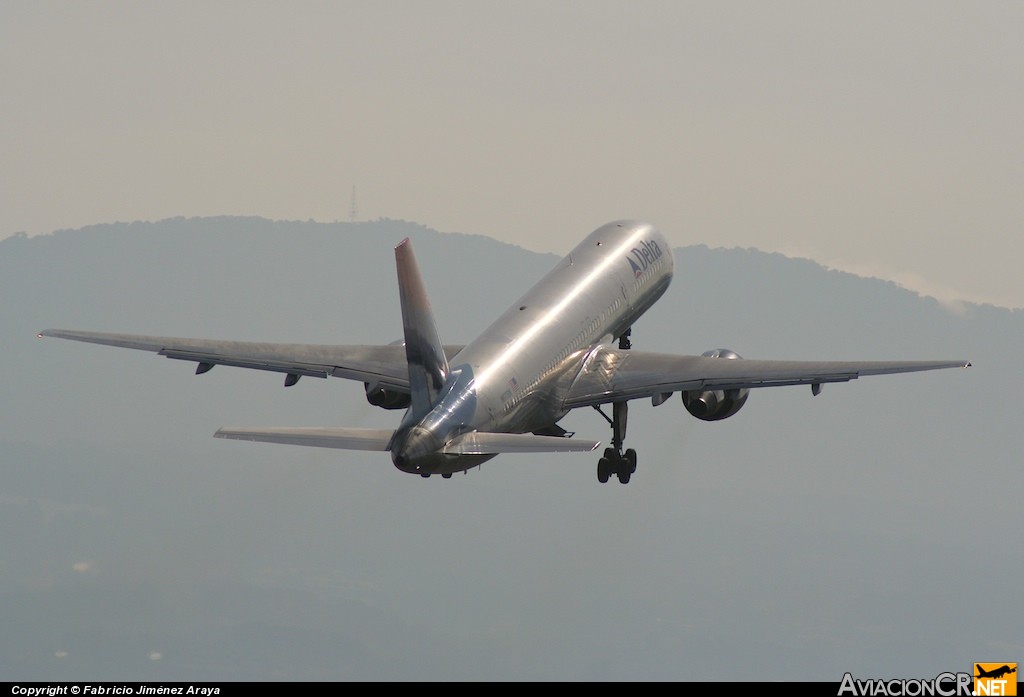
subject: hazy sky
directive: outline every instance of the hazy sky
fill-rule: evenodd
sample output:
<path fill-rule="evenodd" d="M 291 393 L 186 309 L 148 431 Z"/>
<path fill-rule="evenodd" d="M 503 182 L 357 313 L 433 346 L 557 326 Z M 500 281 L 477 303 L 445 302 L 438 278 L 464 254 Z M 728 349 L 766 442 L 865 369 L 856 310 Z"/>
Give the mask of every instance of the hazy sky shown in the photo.
<path fill-rule="evenodd" d="M 330 221 L 348 219 L 351 188 L 357 186 L 359 217 L 409 219 L 441 230 L 480 233 L 542 251 L 564 252 L 584 234 L 609 219 L 635 217 L 653 221 L 675 243 L 758 247 L 890 279 L 931 294 L 1024 308 L 1021 225 L 1024 207 L 1024 4 L 935 2 L 531 2 L 51 2 L 4 0 L 0 16 L 0 237 L 115 221 L 229 214 Z"/>

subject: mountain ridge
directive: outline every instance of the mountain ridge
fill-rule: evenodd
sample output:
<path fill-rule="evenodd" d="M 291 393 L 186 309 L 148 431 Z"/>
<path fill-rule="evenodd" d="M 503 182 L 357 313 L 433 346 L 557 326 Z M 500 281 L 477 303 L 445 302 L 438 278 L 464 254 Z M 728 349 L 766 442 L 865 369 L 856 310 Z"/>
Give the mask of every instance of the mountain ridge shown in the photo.
<path fill-rule="evenodd" d="M 160 227 L 170 223 L 194 223 L 226 222 L 233 226 L 245 224 L 284 226 L 396 226 L 400 229 L 407 228 L 410 234 L 422 233 L 470 238 L 481 238 L 529 252 L 558 257 L 555 253 L 540 252 L 511 242 L 490 237 L 477 233 L 439 230 L 423 223 L 384 217 L 369 221 L 330 221 L 271 219 L 253 215 L 216 215 L 212 216 L 176 216 L 153 221 L 138 220 L 129 222 L 123 221 L 91 224 L 77 228 L 65 228 L 29 236 L 23 232 L 17 232 L 0 240 L 0 246 L 7 240 L 26 240 L 75 234 L 91 234 L 115 228 L 140 232 L 149 227 Z M 853 276 L 857 278 L 880 281 L 927 299 L 934 299 L 952 312 L 963 312 L 972 307 L 989 307 L 1024 313 L 1024 309 L 991 302 L 954 298 L 941 298 L 925 291 L 914 289 L 899 281 L 872 274 L 865 274 L 837 267 L 806 256 L 798 255 L 794 256 L 775 251 L 768 251 L 755 247 L 717 246 L 699 243 L 683 246 L 676 249 L 694 249 L 705 248 L 711 251 L 753 253 L 798 262 L 808 262 L 824 270 Z"/>

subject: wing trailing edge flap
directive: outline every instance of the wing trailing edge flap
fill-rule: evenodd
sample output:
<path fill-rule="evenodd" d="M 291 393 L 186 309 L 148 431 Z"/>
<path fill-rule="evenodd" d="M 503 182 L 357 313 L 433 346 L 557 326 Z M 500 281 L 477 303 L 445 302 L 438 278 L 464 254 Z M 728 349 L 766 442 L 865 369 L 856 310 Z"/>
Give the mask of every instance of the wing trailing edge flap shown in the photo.
<path fill-rule="evenodd" d="M 447 443 L 442 450 L 445 454 L 462 455 L 478 455 L 519 453 L 523 454 L 553 452 L 589 452 L 594 450 L 600 445 L 600 441 L 576 440 L 555 436 L 541 436 L 530 434 L 479 432 L 470 432 L 458 436 Z"/>
<path fill-rule="evenodd" d="M 338 449 L 372 451 L 386 451 L 393 434 L 391 429 L 313 427 L 239 428 L 220 428 L 213 436 L 219 438 Z"/>

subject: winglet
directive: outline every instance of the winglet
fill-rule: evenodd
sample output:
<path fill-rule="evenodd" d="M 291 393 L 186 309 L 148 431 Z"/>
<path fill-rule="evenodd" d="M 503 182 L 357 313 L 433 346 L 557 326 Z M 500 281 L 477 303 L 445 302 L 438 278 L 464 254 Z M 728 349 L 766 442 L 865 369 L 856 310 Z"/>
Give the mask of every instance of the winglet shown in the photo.
<path fill-rule="evenodd" d="M 406 355 L 408 364 L 412 415 L 418 419 L 426 415 L 439 401 L 440 393 L 449 373 L 449 366 L 434 321 L 430 305 L 415 258 L 410 240 L 406 238 L 395 249 L 399 291 L 402 311 Z"/>

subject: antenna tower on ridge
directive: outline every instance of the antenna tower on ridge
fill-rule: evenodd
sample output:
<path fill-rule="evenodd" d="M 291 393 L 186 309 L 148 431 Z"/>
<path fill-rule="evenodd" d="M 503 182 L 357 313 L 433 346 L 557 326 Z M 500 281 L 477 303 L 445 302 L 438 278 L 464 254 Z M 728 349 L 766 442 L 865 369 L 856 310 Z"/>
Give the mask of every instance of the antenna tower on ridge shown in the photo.
<path fill-rule="evenodd" d="M 358 222 L 358 213 L 356 201 L 356 188 L 354 184 L 352 188 L 349 215 L 350 222 Z"/>

